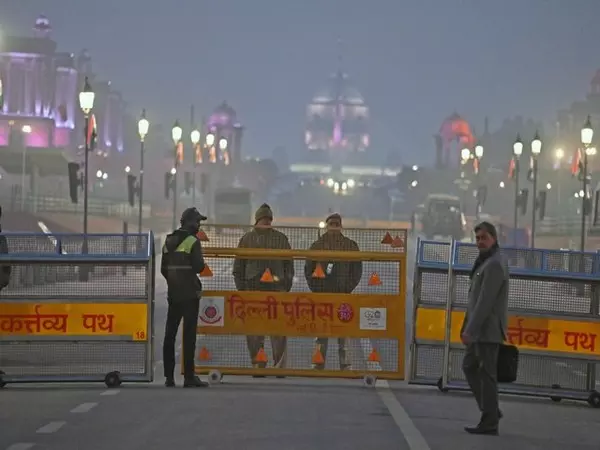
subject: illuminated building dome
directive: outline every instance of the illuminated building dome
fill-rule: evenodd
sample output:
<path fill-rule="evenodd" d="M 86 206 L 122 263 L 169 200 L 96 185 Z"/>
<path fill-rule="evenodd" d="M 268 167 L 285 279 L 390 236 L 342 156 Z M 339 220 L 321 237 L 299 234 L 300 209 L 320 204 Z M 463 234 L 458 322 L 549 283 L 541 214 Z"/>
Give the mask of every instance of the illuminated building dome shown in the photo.
<path fill-rule="evenodd" d="M 340 69 L 330 77 L 325 87 L 317 92 L 307 108 L 307 122 L 305 134 L 305 144 L 309 150 L 318 151 L 341 151 L 350 152 L 367 150 L 369 143 L 368 127 L 369 109 L 363 97 L 358 90 L 350 83 L 348 75 Z"/>
<path fill-rule="evenodd" d="M 35 36 L 39 38 L 45 38 L 49 37 L 49 35 L 52 29 L 49 19 L 44 15 L 40 15 L 36 20 L 34 27 Z"/>

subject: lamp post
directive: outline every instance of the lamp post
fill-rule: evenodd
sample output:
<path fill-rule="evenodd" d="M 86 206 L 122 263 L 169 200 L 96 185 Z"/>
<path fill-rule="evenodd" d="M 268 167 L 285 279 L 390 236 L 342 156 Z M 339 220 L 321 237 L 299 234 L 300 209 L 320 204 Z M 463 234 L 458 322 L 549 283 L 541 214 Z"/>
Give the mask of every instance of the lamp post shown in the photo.
<path fill-rule="evenodd" d="M 595 149 L 591 147 L 594 131 L 591 124 L 591 119 L 589 115 L 581 131 L 581 141 L 584 147 L 584 151 L 582 156 L 583 160 L 582 175 L 582 189 L 581 222 L 580 251 L 585 251 L 586 231 L 586 220 L 588 205 L 588 156 L 592 156 L 595 152 Z"/>
<path fill-rule="evenodd" d="M 194 163 L 192 177 L 192 204 L 196 207 L 196 174 L 198 165 L 201 161 L 198 156 L 198 152 L 202 150 L 198 146 L 201 139 L 201 133 L 196 128 L 191 132 L 190 137 L 193 147 L 195 151 L 194 158 Z"/>
<path fill-rule="evenodd" d="M 84 236 L 82 250 L 83 255 L 88 253 L 88 208 L 89 180 L 89 157 L 90 145 L 88 138 L 89 134 L 90 114 L 94 104 L 95 94 L 89 83 L 88 77 L 85 77 L 83 90 L 79 94 L 79 101 L 80 107 L 84 115 L 84 120 L 85 126 L 84 133 L 85 143 L 84 166 L 84 178 L 83 182 L 84 192 L 84 207 L 83 230 Z M 87 268 L 79 271 L 83 281 L 87 281 L 88 275 Z"/>
<path fill-rule="evenodd" d="M 145 149 L 144 145 L 146 136 L 149 130 L 149 122 L 146 118 L 145 110 L 143 110 L 140 118 L 138 122 L 138 131 L 140 139 L 140 166 L 138 192 L 139 207 L 138 216 L 138 232 L 141 236 L 142 231 L 143 203 L 143 191 L 144 169 L 144 161 Z"/>
<path fill-rule="evenodd" d="M 519 190 L 520 166 L 520 157 L 523 151 L 523 144 L 521 140 L 520 135 L 518 135 L 513 145 L 513 163 L 514 171 L 515 189 L 514 206 L 513 229 L 513 245 L 517 245 L 518 212 L 518 208 L 520 192 Z"/>
<path fill-rule="evenodd" d="M 535 248 L 536 220 L 536 216 L 538 201 L 537 185 L 538 173 L 538 156 L 540 155 L 542 147 L 542 143 L 537 130 L 534 138 L 531 143 L 532 163 L 533 164 L 532 171 L 533 196 L 532 213 L 531 245 L 531 248 Z"/>
<path fill-rule="evenodd" d="M 484 152 L 484 148 L 481 144 L 475 145 L 474 158 L 474 165 L 476 180 L 477 197 L 476 214 L 476 219 L 478 222 L 480 218 L 481 202 L 481 196 L 482 194 L 480 174 L 480 165 Z"/>
<path fill-rule="evenodd" d="M 173 209 L 172 228 L 175 229 L 177 228 L 177 198 L 178 194 L 177 187 L 177 175 L 179 163 L 179 148 L 181 141 L 183 131 L 177 119 L 172 129 L 172 137 L 174 145 L 174 165 L 172 171 L 173 178 L 172 179 L 173 201 Z"/>

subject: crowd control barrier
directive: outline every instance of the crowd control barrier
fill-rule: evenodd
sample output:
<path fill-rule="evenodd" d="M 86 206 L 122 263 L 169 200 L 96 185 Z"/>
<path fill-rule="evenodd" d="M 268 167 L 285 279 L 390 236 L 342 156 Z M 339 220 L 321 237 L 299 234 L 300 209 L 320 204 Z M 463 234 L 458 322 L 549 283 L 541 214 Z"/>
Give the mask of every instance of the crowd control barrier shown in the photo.
<path fill-rule="evenodd" d="M 210 382 L 219 382 L 224 375 L 283 376 L 362 378 L 367 385 L 374 385 L 377 379 L 404 379 L 404 366 L 406 255 L 399 239 L 392 246 L 385 230 L 378 230 L 376 244 L 368 241 L 374 231 L 366 231 L 362 237 L 352 236 L 362 251 L 340 251 L 306 250 L 323 229 L 277 228 L 288 236 L 292 249 L 265 249 L 214 247 L 208 242 L 204 249 L 207 268 L 202 275 L 204 291 L 200 307 L 196 357 L 196 374 L 209 374 Z M 240 267 L 245 267 L 245 274 L 257 274 L 261 281 L 247 286 L 236 282 L 232 273 Z M 297 248 L 301 234 L 307 238 L 304 250 Z M 284 287 L 286 276 L 291 285 L 289 292 Z M 239 239 L 234 239 L 232 247 L 237 247 Z M 325 279 L 339 273 L 332 284 L 332 278 Z"/>
<path fill-rule="evenodd" d="M 597 373 L 600 366 L 600 317 L 599 312 L 600 256 L 593 253 L 522 248 L 501 248 L 509 262 L 510 274 L 508 342 L 520 348 L 518 377 L 515 383 L 500 385 L 500 393 L 537 396 L 548 396 L 555 402 L 565 398 L 588 401 L 592 407 L 600 407 Z M 418 242 L 413 291 L 414 295 L 413 328 L 409 368 L 409 383 L 437 385 L 440 390 L 468 389 L 462 371 L 464 348 L 460 340 L 460 332 L 465 313 L 470 280 L 469 274 L 478 252 L 475 245 L 466 243 L 425 241 Z"/>
<path fill-rule="evenodd" d="M 108 387 L 115 387 L 124 382 L 151 382 L 153 378 L 153 356 L 152 351 L 155 263 L 153 233 L 124 235 L 110 234 L 61 234 L 5 233 L 8 242 L 9 254 L 0 254 L 0 266 L 11 266 L 12 272 L 9 285 L 0 291 L 0 388 L 10 383 L 67 382 L 105 382 Z M 84 280 L 80 276 L 83 270 L 87 273 Z M 38 274 L 34 281 L 28 274 Z"/>

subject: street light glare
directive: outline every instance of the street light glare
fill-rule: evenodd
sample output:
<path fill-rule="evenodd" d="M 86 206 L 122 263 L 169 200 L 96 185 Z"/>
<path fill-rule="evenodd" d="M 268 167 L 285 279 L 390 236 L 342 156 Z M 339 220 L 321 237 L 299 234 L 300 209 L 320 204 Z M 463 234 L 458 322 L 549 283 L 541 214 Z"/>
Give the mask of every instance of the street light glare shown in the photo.
<path fill-rule="evenodd" d="M 141 139 L 143 140 L 147 134 L 149 130 L 149 122 L 146 118 L 146 114 L 144 109 L 142 113 L 140 120 L 138 122 L 138 132 Z"/>
<path fill-rule="evenodd" d="M 531 150 L 533 155 L 539 155 L 541 152 L 542 147 L 542 143 L 538 133 L 537 130 L 534 138 L 531 143 Z"/>
<path fill-rule="evenodd" d="M 103 172 L 102 179 L 106 180 L 108 177 L 107 173 L 105 172 L 104 174 Z"/>
<path fill-rule="evenodd" d="M 193 145 L 197 145 L 200 141 L 201 137 L 201 135 L 199 131 L 195 129 L 191 132 L 190 137 L 191 141 Z"/>
<path fill-rule="evenodd" d="M 461 157 L 463 161 L 469 160 L 471 152 L 470 151 L 468 148 L 463 148 L 461 151 Z"/>
<path fill-rule="evenodd" d="M 104 173 L 100 170 L 99 169 L 96 173 L 96 177 L 99 178 L 101 178 L 103 174 Z"/>
<path fill-rule="evenodd" d="M 565 154 L 563 149 L 561 148 L 557 148 L 555 152 L 555 156 L 557 160 L 561 160 L 563 159 Z"/>
<path fill-rule="evenodd" d="M 349 188 L 351 188 L 355 187 L 355 180 L 353 179 L 348 179 L 347 184 Z"/>
<path fill-rule="evenodd" d="M 520 135 L 517 135 L 517 137 L 513 145 L 513 154 L 518 157 L 522 155 L 523 149 L 523 144 L 521 140 Z"/>
<path fill-rule="evenodd" d="M 592 156 L 596 155 L 597 151 L 596 147 L 586 147 L 585 151 L 586 155 L 591 156 Z"/>
<path fill-rule="evenodd" d="M 84 85 L 83 89 L 79 94 L 79 99 L 80 107 L 85 114 L 89 114 L 89 113 L 93 108 L 94 103 L 95 95 L 89 83 L 88 77 L 85 77 Z"/>
<path fill-rule="evenodd" d="M 28 134 L 32 132 L 32 127 L 29 125 L 24 125 L 22 128 L 22 132 L 26 134 Z"/>
<path fill-rule="evenodd" d="M 170 172 L 172 175 L 175 175 L 177 171 L 176 168 L 172 168 Z"/>
<path fill-rule="evenodd" d="M 552 187 L 551 183 L 549 181 L 546 186 L 547 190 L 550 190 Z"/>
<path fill-rule="evenodd" d="M 331 178 L 330 177 L 327 181 L 327 186 L 331 188 L 332 187 L 334 186 L 334 180 Z"/>
<path fill-rule="evenodd" d="M 591 118 L 589 115 L 581 131 L 581 143 L 587 146 L 592 144 L 593 137 L 594 132 L 591 123 Z"/>
<path fill-rule="evenodd" d="M 418 167 L 419 169 L 418 165 L 413 165 L 412 168 L 413 171 L 418 171 Z"/>
<path fill-rule="evenodd" d="M 212 133 L 208 133 L 206 136 L 206 146 L 211 147 L 214 145 L 215 139 L 215 135 Z"/>
<path fill-rule="evenodd" d="M 505 186 L 504 180 L 503 182 L 502 180 L 499 184 L 500 189 L 501 188 L 504 188 Z"/>
<path fill-rule="evenodd" d="M 226 138 L 221 138 L 219 141 L 219 147 L 222 151 L 226 150 L 228 146 L 228 142 Z"/>
<path fill-rule="evenodd" d="M 131 169 L 130 166 L 126 166 L 125 168 L 125 172 L 128 173 L 132 170 Z"/>
<path fill-rule="evenodd" d="M 177 119 L 172 129 L 172 139 L 175 145 L 177 145 L 181 140 L 183 131 Z"/>
<path fill-rule="evenodd" d="M 482 145 L 477 145 L 475 148 L 475 154 L 477 158 L 482 158 L 484 151 L 484 149 Z"/>
<path fill-rule="evenodd" d="M 319 227 L 320 229 L 324 229 L 326 225 L 325 222 L 321 221 L 319 223 Z"/>
<path fill-rule="evenodd" d="M 417 180 L 413 180 L 411 184 L 412 187 L 416 187 L 418 185 L 418 181 Z"/>

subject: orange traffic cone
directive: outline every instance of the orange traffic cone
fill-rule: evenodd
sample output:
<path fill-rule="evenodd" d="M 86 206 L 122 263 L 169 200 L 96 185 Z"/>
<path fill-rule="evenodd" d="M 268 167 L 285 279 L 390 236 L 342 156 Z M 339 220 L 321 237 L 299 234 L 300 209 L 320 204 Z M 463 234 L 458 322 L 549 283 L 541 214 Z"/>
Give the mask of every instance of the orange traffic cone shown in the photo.
<path fill-rule="evenodd" d="M 205 266 L 201 273 L 198 275 L 201 277 L 212 277 L 213 275 L 213 274 L 210 268 L 206 263 Z"/>
<path fill-rule="evenodd" d="M 386 232 L 383 239 L 382 238 L 381 244 L 386 244 L 384 245 L 391 244 L 393 241 L 393 239 L 389 232 Z"/>
<path fill-rule="evenodd" d="M 272 274 L 269 268 L 267 268 L 263 274 L 260 279 L 261 282 L 268 283 L 273 283 L 274 281 Z"/>
<path fill-rule="evenodd" d="M 211 355 L 209 351 L 205 348 L 207 347 L 202 347 L 199 353 L 199 359 L 202 361 L 208 361 L 211 359 Z"/>
<path fill-rule="evenodd" d="M 325 274 L 322 267 L 320 263 L 317 263 L 317 264 L 314 271 L 313 270 L 312 277 L 315 278 L 325 278 Z"/>
<path fill-rule="evenodd" d="M 402 248 L 404 247 L 404 243 L 402 239 L 398 236 L 396 236 L 392 242 L 391 245 L 392 248 Z"/>
<path fill-rule="evenodd" d="M 208 236 L 207 235 L 204 230 L 199 230 L 196 236 L 202 242 L 208 242 L 209 240 Z"/>
<path fill-rule="evenodd" d="M 381 285 L 382 283 L 382 282 L 378 274 L 376 273 L 372 273 L 369 279 L 368 284 L 370 286 Z"/>
<path fill-rule="evenodd" d="M 264 363 L 268 362 L 268 359 L 266 354 L 264 350 L 265 349 L 261 347 L 258 352 L 255 359 L 257 363 Z"/>
<path fill-rule="evenodd" d="M 376 349 L 373 348 L 371 352 L 368 357 L 368 361 L 371 362 L 375 362 L 379 363 L 380 362 L 380 358 L 378 353 Z"/>
<path fill-rule="evenodd" d="M 322 354 L 320 350 L 320 348 L 317 348 L 314 353 L 312 357 L 312 364 L 317 365 L 323 365 L 325 362 Z"/>

